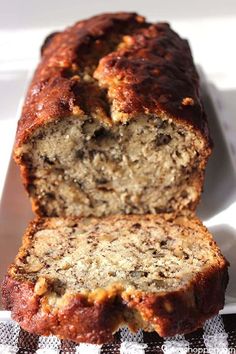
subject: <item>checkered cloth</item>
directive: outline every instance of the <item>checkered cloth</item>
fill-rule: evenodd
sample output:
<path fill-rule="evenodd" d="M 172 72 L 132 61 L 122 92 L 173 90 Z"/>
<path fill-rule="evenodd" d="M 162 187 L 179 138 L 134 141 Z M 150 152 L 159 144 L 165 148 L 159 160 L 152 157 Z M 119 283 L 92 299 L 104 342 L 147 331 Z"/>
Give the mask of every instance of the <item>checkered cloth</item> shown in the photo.
<path fill-rule="evenodd" d="M 236 353 L 236 315 L 226 315 L 222 316 L 217 316 L 206 322 L 203 328 L 191 334 L 185 335 L 178 335 L 174 337 L 164 338 L 159 337 L 156 333 L 147 333 L 140 330 L 137 334 L 131 334 L 127 328 L 122 329 L 115 335 L 115 339 L 113 343 L 104 345 L 78 344 L 70 341 L 57 339 L 55 336 L 46 337 L 33 335 L 28 333 L 23 330 L 13 321 L 4 321 L 0 322 L 0 354 L 62 354 L 66 353 L 91 354 L 147 354 L 145 353 L 154 354 L 181 354 L 194 353 L 227 354 Z"/>

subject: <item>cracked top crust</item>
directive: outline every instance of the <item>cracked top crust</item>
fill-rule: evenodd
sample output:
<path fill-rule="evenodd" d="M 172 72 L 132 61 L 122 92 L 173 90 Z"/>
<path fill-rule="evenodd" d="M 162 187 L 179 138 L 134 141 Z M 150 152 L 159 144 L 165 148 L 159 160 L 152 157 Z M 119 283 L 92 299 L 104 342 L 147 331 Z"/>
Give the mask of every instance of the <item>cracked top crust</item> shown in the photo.
<path fill-rule="evenodd" d="M 209 141 L 207 125 L 204 111 L 199 95 L 199 87 L 198 78 L 187 41 L 182 39 L 165 23 L 151 24 L 146 22 L 144 18 L 134 13 L 115 13 L 96 16 L 84 21 L 78 22 L 64 31 L 50 35 L 42 46 L 42 57 L 29 89 L 18 126 L 16 141 L 16 147 L 23 143 L 34 129 L 50 121 L 69 116 L 77 117 L 87 115 L 100 119 L 111 125 L 120 122 L 125 122 L 135 116 L 142 114 L 153 114 L 177 120 L 200 132 L 207 142 Z"/>

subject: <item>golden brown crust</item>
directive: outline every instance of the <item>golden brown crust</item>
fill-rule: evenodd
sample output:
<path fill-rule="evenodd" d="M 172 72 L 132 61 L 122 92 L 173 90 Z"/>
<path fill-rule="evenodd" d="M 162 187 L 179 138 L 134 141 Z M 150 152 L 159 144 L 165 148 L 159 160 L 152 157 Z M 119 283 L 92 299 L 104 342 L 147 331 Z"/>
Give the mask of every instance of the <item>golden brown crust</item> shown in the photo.
<path fill-rule="evenodd" d="M 107 301 L 91 305 L 87 303 L 86 299 L 80 295 L 76 295 L 64 309 L 51 312 L 42 311 L 42 307 L 41 298 L 34 293 L 34 284 L 21 282 L 11 278 L 7 277 L 3 285 L 2 290 L 3 303 L 5 308 L 12 311 L 12 318 L 18 322 L 24 330 L 41 335 L 46 335 L 55 334 L 62 338 L 73 340 L 77 342 L 104 343 L 112 340 L 112 333 L 117 330 L 120 319 L 122 313 L 121 309 L 121 305 Z"/>
<path fill-rule="evenodd" d="M 99 81 L 100 85 L 108 90 L 108 96 L 112 101 L 113 111 L 131 116 L 141 113 L 152 113 L 161 116 L 165 114 L 173 119 L 183 121 L 191 126 L 192 125 L 203 133 L 203 135 L 207 135 L 207 129 L 206 120 L 199 96 L 198 78 L 187 41 L 182 39 L 165 23 L 152 24 L 147 28 L 139 30 L 132 36 L 126 36 L 120 48 L 101 59 L 98 67 L 95 72 L 95 76 Z"/>
<path fill-rule="evenodd" d="M 12 311 L 12 316 L 25 330 L 42 335 L 56 334 L 60 337 L 78 342 L 86 342 L 99 344 L 112 341 L 114 332 L 126 321 L 126 311 L 133 311 L 143 320 L 145 325 L 149 325 L 162 336 L 170 336 L 181 333 L 188 333 L 202 326 L 207 319 L 216 314 L 224 305 L 224 295 L 228 280 L 228 263 L 223 257 L 210 235 L 198 219 L 191 214 L 176 217 L 170 214 L 157 216 L 151 215 L 141 216 L 146 220 L 160 217 L 168 221 L 172 221 L 187 228 L 194 229 L 200 228 L 207 238 L 212 244 L 212 248 L 217 255 L 216 262 L 202 271 L 186 285 L 176 291 L 153 293 L 148 293 L 136 290 L 117 289 L 112 295 L 107 292 L 99 299 L 95 297 L 93 301 L 88 296 L 79 293 L 69 294 L 60 306 L 51 306 L 46 295 L 35 292 L 35 284 L 20 277 L 15 264 L 11 266 L 2 288 L 2 297 L 5 308 Z M 17 258 L 24 258 L 27 254 L 27 246 L 35 232 L 51 224 L 51 218 L 37 219 L 30 225 L 23 239 L 23 245 L 18 254 Z M 121 216 L 112 216 L 108 218 L 111 223 Z M 138 329 L 131 319 L 128 326 Z M 139 220 L 140 216 L 131 216 L 135 220 Z M 121 218 L 130 218 L 128 215 Z"/>
<path fill-rule="evenodd" d="M 201 274 L 190 283 L 188 287 L 182 289 L 175 292 L 165 293 L 163 295 L 147 294 L 137 298 L 133 298 L 128 304 L 128 306 L 136 308 L 142 314 L 146 321 L 152 324 L 156 331 L 161 336 L 173 336 L 177 334 L 184 334 L 189 333 L 203 326 L 204 322 L 211 317 L 217 314 L 224 305 L 224 294 L 228 282 L 227 263 L 218 268 L 213 268 Z"/>
<path fill-rule="evenodd" d="M 83 77 L 85 73 L 92 74 L 94 68 L 97 65 L 100 58 L 108 53 L 116 46 L 123 34 L 141 26 L 144 19 L 133 13 L 117 13 L 115 14 L 108 14 L 92 17 L 91 19 L 79 22 L 62 32 L 53 34 L 48 37 L 42 47 L 42 56 L 41 61 L 35 73 L 27 94 L 20 121 L 19 121 L 16 139 L 16 146 L 20 145 L 30 134 L 37 127 L 46 124 L 47 122 L 71 115 L 76 111 L 75 117 L 93 111 L 99 111 L 105 114 L 107 104 L 102 91 L 98 89 L 97 85 L 86 81 Z"/>
<path fill-rule="evenodd" d="M 112 123 L 126 121 L 141 113 L 156 114 L 160 116 L 167 116 L 198 131 L 209 145 L 209 135 L 204 110 L 199 95 L 198 76 L 195 69 L 188 44 L 170 29 L 169 25 L 164 23 L 152 24 L 145 22 L 144 18 L 134 13 L 116 13 L 96 16 L 88 20 L 79 22 L 63 32 L 51 35 L 46 41 L 42 49 L 42 59 L 36 71 L 27 95 L 21 118 L 19 122 L 16 140 L 16 147 L 22 144 L 36 127 L 44 125 L 50 121 L 73 115 L 77 117 L 86 114 L 95 115 Z M 89 75 L 90 79 L 85 78 Z"/>
<path fill-rule="evenodd" d="M 86 342 L 99 344 L 112 341 L 114 333 L 124 321 L 123 315 L 126 307 L 130 309 L 136 309 L 144 318 L 150 325 L 151 323 L 160 336 L 169 336 L 191 332 L 202 326 L 206 320 L 215 315 L 224 307 L 224 294 L 228 281 L 227 264 L 225 264 L 219 269 L 211 269 L 206 273 L 201 275 L 190 284 L 188 288 L 178 291 L 161 295 L 159 294 L 142 294 L 125 296 L 122 303 L 120 298 L 109 302 L 109 298 L 100 303 L 89 304 L 85 298 L 78 294 L 73 297 L 64 309 L 46 312 L 42 310 L 42 304 L 41 297 L 34 293 L 34 284 L 24 282 L 13 279 L 9 276 L 6 278 L 2 288 L 3 303 L 5 308 L 12 311 L 12 318 L 18 322 L 24 330 L 41 335 L 48 335 L 53 334 L 57 335 L 61 338 L 69 339 L 78 342 Z"/>

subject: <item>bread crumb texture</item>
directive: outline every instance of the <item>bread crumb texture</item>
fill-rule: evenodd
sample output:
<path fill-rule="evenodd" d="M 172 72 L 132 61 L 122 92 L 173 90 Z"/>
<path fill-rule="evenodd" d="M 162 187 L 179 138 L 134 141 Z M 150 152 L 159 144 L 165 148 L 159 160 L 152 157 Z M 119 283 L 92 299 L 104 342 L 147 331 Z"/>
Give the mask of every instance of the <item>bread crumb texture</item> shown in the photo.
<path fill-rule="evenodd" d="M 141 116 L 125 124 L 119 124 L 111 127 L 90 118 L 76 120 L 72 118 L 48 124 L 46 129 L 41 128 L 31 136 L 29 143 L 20 148 L 22 159 L 27 162 L 30 183 L 27 188 L 36 205 L 36 209 L 40 214 L 49 216 L 92 215 L 101 216 L 111 214 L 123 213 L 127 214 L 134 213 L 138 214 L 149 213 L 169 212 L 183 209 L 195 204 L 201 191 L 205 162 L 202 158 L 205 147 L 204 143 L 196 134 L 182 127 L 178 127 L 172 122 L 151 116 Z"/>
<path fill-rule="evenodd" d="M 18 258 L 16 264 L 18 270 L 17 274 L 36 283 L 35 292 L 39 295 L 52 290 L 61 297 L 66 291 L 72 293 L 80 292 L 87 294 L 93 293 L 92 297 L 102 298 L 103 290 L 115 285 L 116 291 L 136 290 L 148 292 L 169 291 L 185 285 L 203 268 L 217 260 L 218 248 L 212 249 L 213 241 L 210 236 L 201 235 L 199 227 L 195 228 L 192 224 L 186 229 L 177 223 L 167 222 L 165 226 L 160 218 L 130 217 L 118 217 L 101 219 L 89 218 L 81 219 L 78 223 L 68 219 L 48 219 L 43 229 L 38 231 L 34 234 L 29 247 L 23 251 L 23 257 Z"/>

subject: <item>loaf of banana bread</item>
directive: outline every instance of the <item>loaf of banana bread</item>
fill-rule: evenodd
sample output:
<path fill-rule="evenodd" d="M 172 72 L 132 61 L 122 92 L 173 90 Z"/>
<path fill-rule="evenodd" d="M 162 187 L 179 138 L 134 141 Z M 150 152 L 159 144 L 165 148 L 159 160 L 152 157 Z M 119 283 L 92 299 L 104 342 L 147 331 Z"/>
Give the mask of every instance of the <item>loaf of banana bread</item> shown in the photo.
<path fill-rule="evenodd" d="M 39 218 L 30 225 L 23 240 L 23 244 L 14 263 L 10 268 L 3 287 L 3 300 L 5 308 L 12 311 L 12 317 L 27 331 L 42 335 L 54 334 L 65 339 L 70 339 L 76 342 L 103 343 L 111 341 L 116 330 L 123 325 L 127 325 L 134 331 L 140 328 L 150 331 L 156 331 L 163 337 L 192 331 L 203 325 L 204 321 L 217 313 L 224 306 L 224 294 L 228 279 L 227 263 L 207 230 L 195 216 L 175 217 L 171 214 L 157 215 L 136 216 L 132 215 L 112 216 L 101 218 Z"/>
<path fill-rule="evenodd" d="M 33 204 L 35 212 L 42 216 L 99 216 L 113 214 L 176 212 L 186 208 L 194 210 L 201 194 L 206 163 L 211 150 L 211 146 L 204 109 L 199 94 L 199 81 L 187 41 L 182 39 L 165 23 L 154 24 L 146 22 L 144 18 L 134 13 L 103 14 L 80 22 L 60 33 L 55 33 L 48 37 L 42 48 L 42 57 L 29 89 L 18 126 L 15 149 L 15 159 L 20 166 L 23 180 Z"/>

